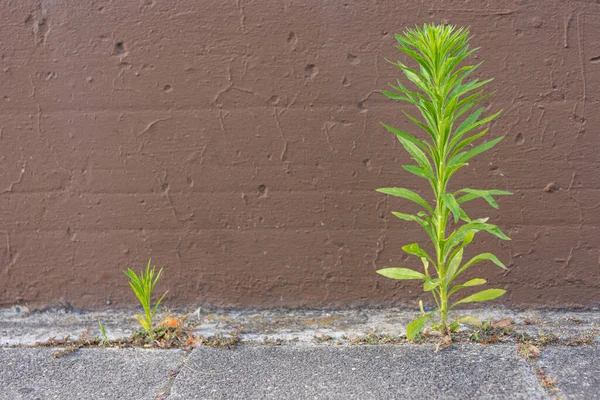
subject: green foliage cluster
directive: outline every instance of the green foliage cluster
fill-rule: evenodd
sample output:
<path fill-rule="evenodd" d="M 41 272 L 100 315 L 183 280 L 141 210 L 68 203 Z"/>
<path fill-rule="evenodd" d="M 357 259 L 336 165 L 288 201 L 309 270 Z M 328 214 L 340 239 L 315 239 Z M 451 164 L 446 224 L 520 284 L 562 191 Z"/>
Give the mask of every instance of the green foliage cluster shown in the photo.
<path fill-rule="evenodd" d="M 405 188 L 381 188 L 379 192 L 411 201 L 423 208 L 416 215 L 394 212 L 395 217 L 419 224 L 426 232 L 436 252 L 432 256 L 415 242 L 402 247 L 404 251 L 419 258 L 423 265 L 423 272 L 405 268 L 386 268 L 376 272 L 386 277 L 399 280 L 414 279 L 423 281 L 423 290 L 432 294 L 438 308 L 426 314 L 421 301 L 421 316 L 407 325 L 407 335 L 411 340 L 420 332 L 428 321 L 432 321 L 444 336 L 458 327 L 458 322 L 480 324 L 479 320 L 466 316 L 448 325 L 448 311 L 459 304 L 481 302 L 498 298 L 506 292 L 501 289 L 487 289 L 465 297 L 451 304 L 449 299 L 463 289 L 485 284 L 486 280 L 477 278 L 461 283 L 456 283 L 462 273 L 480 261 L 490 261 L 505 270 L 506 266 L 491 253 L 482 253 L 464 262 L 463 253 L 466 246 L 472 242 L 476 233 L 484 231 L 503 240 L 510 240 L 497 226 L 487 222 L 488 218 L 471 219 L 463 208 L 464 204 L 475 199 L 482 198 L 495 208 L 499 208 L 494 196 L 512 194 L 501 190 L 483 190 L 464 188 L 453 192 L 448 190 L 450 178 L 463 167 L 467 166 L 470 159 L 491 148 L 504 138 L 500 137 L 475 145 L 489 130 L 484 126 L 500 115 L 501 111 L 481 119 L 485 107 L 475 107 L 489 96 L 481 88 L 492 80 L 466 79 L 482 64 L 461 66 L 462 62 L 477 49 L 469 49 L 469 30 L 448 25 L 425 24 L 422 28 L 408 29 L 401 35 L 396 35 L 399 50 L 418 63 L 418 69 L 411 68 L 399 61 L 394 63 L 417 89 L 409 90 L 399 80 L 393 91 L 381 91 L 389 98 L 409 103 L 419 110 L 422 120 L 405 113 L 409 119 L 426 133 L 427 139 L 421 139 L 399 129 L 382 124 L 394 134 L 417 164 L 402 166 L 405 170 L 427 181 L 433 190 L 435 205 L 430 204 L 418 194 Z M 448 232 L 451 217 L 454 223 L 452 232 Z"/>
<path fill-rule="evenodd" d="M 135 317 L 153 342 L 154 338 L 153 320 L 157 310 L 161 302 L 167 293 L 166 291 L 155 303 L 153 308 L 151 302 L 152 292 L 162 272 L 162 267 L 155 276 L 155 266 L 151 266 L 151 260 L 149 260 L 145 272 L 142 270 L 138 276 L 131 268 L 124 272 L 130 279 L 129 283 L 134 293 L 141 304 L 144 311 L 144 315 L 135 315 Z"/>

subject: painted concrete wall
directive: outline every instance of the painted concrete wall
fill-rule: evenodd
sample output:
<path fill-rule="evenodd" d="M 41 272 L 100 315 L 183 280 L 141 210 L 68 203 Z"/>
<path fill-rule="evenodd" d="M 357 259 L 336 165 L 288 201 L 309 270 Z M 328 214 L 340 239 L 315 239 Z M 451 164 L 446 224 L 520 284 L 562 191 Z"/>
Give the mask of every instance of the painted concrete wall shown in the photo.
<path fill-rule="evenodd" d="M 454 180 L 453 187 L 509 189 L 516 195 L 501 199 L 499 212 L 479 203 L 470 208 L 472 215 L 489 216 L 514 239 L 503 243 L 481 234 L 469 252 L 492 251 L 511 266 L 509 272 L 483 265 L 472 272 L 509 291 L 501 303 L 516 306 L 585 306 L 600 304 L 600 3 L 596 1 L 525 0 L 471 1 L 341 1 L 53 0 L 3 0 L 0 5 L 0 304 L 26 303 L 40 306 L 61 302 L 84 308 L 135 303 L 121 270 L 131 266 L 139 270 L 150 257 L 165 270 L 161 288 L 170 290 L 166 304 L 271 307 L 414 304 L 421 294 L 420 284 L 392 282 L 374 273 L 377 268 L 402 265 L 416 267 L 415 260 L 404 257 L 399 247 L 425 237 L 416 227 L 393 218 L 389 211 L 416 211 L 410 205 L 374 192 L 377 187 L 404 186 L 429 196 L 426 186 L 400 168 L 410 162 L 396 139 L 379 125 L 380 121 L 414 132 L 398 105 L 377 93 L 401 74 L 383 58 L 399 59 L 393 36 L 405 27 L 432 21 L 472 26 L 473 44 L 483 48 L 471 62 L 485 61 L 478 76 L 497 78 L 489 87 L 498 91 L 489 102 L 489 111 L 504 108 L 505 114 L 491 126 L 490 137 L 508 135 L 496 150 L 481 156 Z"/>

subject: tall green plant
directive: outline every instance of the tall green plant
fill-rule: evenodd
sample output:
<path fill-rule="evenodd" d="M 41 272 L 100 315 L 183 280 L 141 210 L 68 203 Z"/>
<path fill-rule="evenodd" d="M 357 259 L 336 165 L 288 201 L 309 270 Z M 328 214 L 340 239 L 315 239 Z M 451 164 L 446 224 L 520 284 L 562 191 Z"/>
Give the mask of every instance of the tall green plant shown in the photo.
<path fill-rule="evenodd" d="M 407 338 L 412 339 L 420 332 L 428 321 L 433 321 L 435 328 L 445 335 L 459 326 L 458 322 L 477 324 L 481 323 L 473 317 L 464 317 L 448 325 L 448 311 L 457 305 L 490 300 L 503 296 L 505 289 L 489 289 L 478 292 L 451 303 L 450 298 L 457 295 L 463 289 L 485 284 L 486 280 L 477 278 L 461 283 L 456 283 L 461 274 L 478 262 L 489 261 L 506 270 L 506 266 L 490 253 L 482 253 L 463 263 L 463 251 L 478 232 L 484 231 L 504 240 L 510 240 L 497 226 L 486 222 L 488 218 L 471 219 L 462 207 L 464 203 L 483 197 L 493 208 L 499 208 L 494 196 L 512 194 L 501 190 L 481 190 L 466 188 L 448 191 L 449 179 L 461 168 L 467 166 L 470 159 L 491 148 L 504 138 L 500 137 L 474 146 L 475 141 L 483 137 L 489 129 L 483 127 L 498 116 L 502 111 L 480 119 L 485 107 L 474 107 L 490 95 L 479 89 L 492 80 L 466 79 L 482 64 L 461 66 L 461 62 L 478 49 L 469 49 L 469 30 L 448 25 L 425 24 L 423 28 L 407 29 L 403 35 L 396 35 L 399 50 L 415 60 L 419 68 L 413 69 L 400 62 L 393 62 L 416 87 L 415 91 L 407 89 L 399 80 L 396 86 L 390 85 L 396 92 L 382 91 L 387 97 L 414 105 L 421 114 L 422 120 L 404 113 L 417 127 L 425 131 L 427 139 L 421 139 L 399 129 L 383 124 L 385 128 L 394 133 L 417 164 L 402 166 L 405 170 L 428 181 L 433 191 L 435 205 L 431 204 L 418 194 L 405 188 L 382 188 L 377 191 L 414 202 L 422 208 L 416 215 L 394 212 L 395 217 L 420 224 L 430 239 L 436 254 L 431 255 L 414 242 L 401 248 L 407 253 L 419 257 L 423 265 L 423 273 L 407 268 L 387 268 L 377 271 L 380 275 L 399 280 L 414 279 L 423 281 L 424 291 L 432 293 L 438 308 L 426 314 L 420 301 L 421 315 L 407 326 Z M 449 218 L 454 220 L 453 230 L 449 232 Z"/>

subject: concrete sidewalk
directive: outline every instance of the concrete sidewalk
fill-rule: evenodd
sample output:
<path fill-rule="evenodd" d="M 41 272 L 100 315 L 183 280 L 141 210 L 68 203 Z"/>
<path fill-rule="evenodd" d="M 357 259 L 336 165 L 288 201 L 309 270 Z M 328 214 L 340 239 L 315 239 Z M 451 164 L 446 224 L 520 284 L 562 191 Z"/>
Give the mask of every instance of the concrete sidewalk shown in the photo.
<path fill-rule="evenodd" d="M 521 313 L 508 310 L 480 310 L 471 312 L 482 319 L 509 320 L 515 334 L 497 344 L 457 343 L 436 352 L 433 344 L 368 344 L 381 342 L 373 339 L 376 334 L 401 336 L 407 320 L 415 315 L 414 311 L 384 310 L 253 312 L 249 311 L 197 312 L 195 333 L 203 335 L 226 334 L 243 326 L 242 343 L 232 349 L 203 347 L 165 350 L 138 348 L 84 348 L 56 357 L 61 348 L 35 347 L 34 341 L 69 335 L 76 338 L 87 326 L 95 336 L 98 318 L 104 321 L 110 336 L 126 337 L 135 327 L 129 310 L 98 313 L 49 312 L 25 314 L 12 310 L 0 311 L 0 333 L 4 346 L 0 351 L 0 399 L 253 399 L 257 398 L 296 399 L 420 399 L 428 398 L 537 399 L 555 398 L 582 399 L 600 398 L 600 312 L 575 313 L 530 311 Z M 540 354 L 527 358 L 514 338 L 547 338 L 561 339 L 540 347 Z"/>
<path fill-rule="evenodd" d="M 436 353 L 432 345 L 414 345 L 308 346 L 303 344 L 279 346 L 242 345 L 232 349 L 198 348 L 191 351 L 142 349 L 84 349 L 56 359 L 51 356 L 54 349 L 42 348 L 7 348 L 0 351 L 0 399 L 256 399 L 263 398 L 286 399 L 416 399 L 433 398 L 526 399 L 566 398 L 571 399 L 596 399 L 600 392 L 600 347 L 546 347 L 537 361 L 531 365 L 519 355 L 513 345 L 455 345 Z M 554 392 L 544 388 L 544 380 L 554 380 Z"/>

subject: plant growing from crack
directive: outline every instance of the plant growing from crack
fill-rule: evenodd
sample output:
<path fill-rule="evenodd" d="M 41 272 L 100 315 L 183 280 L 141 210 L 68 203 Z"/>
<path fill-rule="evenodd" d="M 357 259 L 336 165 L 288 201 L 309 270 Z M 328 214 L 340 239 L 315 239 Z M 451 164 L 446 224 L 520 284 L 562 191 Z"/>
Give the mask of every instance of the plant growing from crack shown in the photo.
<path fill-rule="evenodd" d="M 463 289 L 485 284 L 486 280 L 478 278 L 455 284 L 460 275 L 472 266 L 482 261 L 489 261 L 506 270 L 505 265 L 490 253 L 482 253 L 463 263 L 463 251 L 478 232 L 484 231 L 504 240 L 510 240 L 497 226 L 486 222 L 488 218 L 471 219 L 463 209 L 462 204 L 483 197 L 493 208 L 499 208 L 493 196 L 512 194 L 502 190 L 480 190 L 465 188 L 453 192 L 448 190 L 450 178 L 461 168 L 467 166 L 470 159 L 491 148 L 504 138 L 501 137 L 473 146 L 489 129 L 483 127 L 498 116 L 501 112 L 479 119 L 485 107 L 474 107 L 489 96 L 480 88 L 492 80 L 467 79 L 481 64 L 460 66 L 463 61 L 478 49 L 469 49 L 469 30 L 448 25 L 425 24 L 422 28 L 408 29 L 401 35 L 397 35 L 398 49 L 416 61 L 418 69 L 411 68 L 399 61 L 393 62 L 416 87 L 415 91 L 409 90 L 399 80 L 396 86 L 390 85 L 396 92 L 382 91 L 387 97 L 414 105 L 421 112 L 422 121 L 406 113 L 409 119 L 428 134 L 428 139 L 421 139 L 399 129 L 383 124 L 390 131 L 395 134 L 417 165 L 404 165 L 405 170 L 429 182 L 433 191 L 435 205 L 431 205 L 417 193 L 404 188 L 383 188 L 376 191 L 413 201 L 422 208 L 416 215 L 393 212 L 400 219 L 417 223 L 425 230 L 436 252 L 432 256 L 415 242 L 402 248 L 406 253 L 419 257 L 423 265 L 423 273 L 407 268 L 387 268 L 376 271 L 381 275 L 398 280 L 414 279 L 423 281 L 423 289 L 433 295 L 437 308 L 433 312 L 426 313 L 420 300 L 421 316 L 407 325 L 407 337 L 412 340 L 430 320 L 443 336 L 456 330 L 459 323 L 482 324 L 476 318 L 467 316 L 448 324 L 448 311 L 459 304 L 481 302 L 498 298 L 506 292 L 501 289 L 486 289 L 451 303 L 449 299 Z M 451 216 L 454 221 L 453 231 L 448 230 Z"/>
<path fill-rule="evenodd" d="M 100 331 L 101 335 L 101 340 L 99 340 L 100 344 L 100 346 L 105 346 L 109 344 L 110 342 L 107 335 L 104 325 L 100 322 L 102 321 L 98 321 Z"/>
<path fill-rule="evenodd" d="M 144 311 L 144 315 L 135 315 L 135 317 L 149 336 L 152 342 L 154 339 L 153 320 L 157 310 L 161 302 L 167 293 L 166 291 L 155 303 L 153 308 L 151 302 L 152 292 L 162 272 L 162 267 L 155 276 L 155 266 L 151 266 L 151 260 L 149 260 L 144 273 L 142 270 L 138 276 L 133 270 L 122 271 L 131 279 L 129 283 L 134 293 L 141 304 Z"/>

